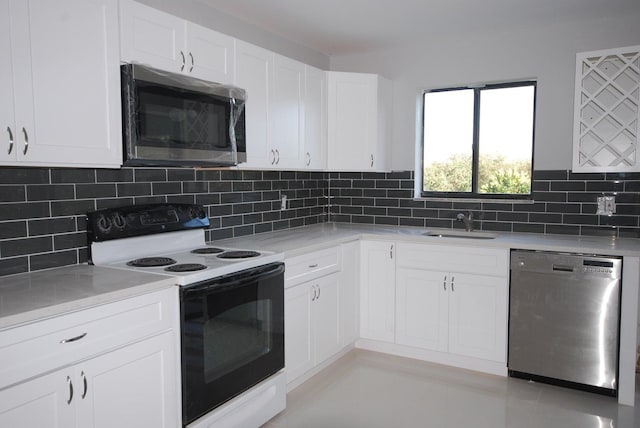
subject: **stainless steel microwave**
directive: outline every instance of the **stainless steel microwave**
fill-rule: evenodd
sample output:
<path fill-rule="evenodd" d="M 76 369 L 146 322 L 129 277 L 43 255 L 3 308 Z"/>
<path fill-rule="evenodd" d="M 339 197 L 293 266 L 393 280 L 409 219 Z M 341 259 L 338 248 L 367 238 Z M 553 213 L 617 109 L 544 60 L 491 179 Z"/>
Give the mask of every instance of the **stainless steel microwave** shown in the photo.
<path fill-rule="evenodd" d="M 246 161 L 244 105 L 246 98 L 245 90 L 236 87 L 209 82 L 136 64 L 121 65 L 122 103 L 124 151 L 124 166 L 231 166 Z"/>

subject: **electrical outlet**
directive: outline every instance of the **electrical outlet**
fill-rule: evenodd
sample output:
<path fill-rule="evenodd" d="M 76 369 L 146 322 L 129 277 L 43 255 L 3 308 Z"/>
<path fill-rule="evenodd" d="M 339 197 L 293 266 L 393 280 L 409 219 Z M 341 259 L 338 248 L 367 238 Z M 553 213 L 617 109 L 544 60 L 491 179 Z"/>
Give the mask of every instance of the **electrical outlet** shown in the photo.
<path fill-rule="evenodd" d="M 616 211 L 615 196 L 602 196 L 597 198 L 597 206 L 598 206 L 596 214 L 601 215 L 612 216 Z"/>
<path fill-rule="evenodd" d="M 287 208 L 287 196 L 285 195 L 283 195 L 281 201 L 281 210 L 286 210 Z"/>

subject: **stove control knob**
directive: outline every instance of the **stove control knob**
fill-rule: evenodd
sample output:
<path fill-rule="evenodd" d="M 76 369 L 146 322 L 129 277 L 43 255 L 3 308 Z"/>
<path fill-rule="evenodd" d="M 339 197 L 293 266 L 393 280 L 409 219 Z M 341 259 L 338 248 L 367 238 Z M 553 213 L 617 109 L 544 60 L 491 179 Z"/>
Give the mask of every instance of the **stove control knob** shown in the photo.
<path fill-rule="evenodd" d="M 126 225 L 126 221 L 125 217 L 121 214 L 117 213 L 113 215 L 112 220 L 113 225 L 114 225 L 119 229 L 123 229 Z"/>
<path fill-rule="evenodd" d="M 111 220 L 107 217 L 103 215 L 102 215 L 98 218 L 97 223 L 98 230 L 102 233 L 109 233 L 109 232 L 111 228 L 112 224 Z"/>

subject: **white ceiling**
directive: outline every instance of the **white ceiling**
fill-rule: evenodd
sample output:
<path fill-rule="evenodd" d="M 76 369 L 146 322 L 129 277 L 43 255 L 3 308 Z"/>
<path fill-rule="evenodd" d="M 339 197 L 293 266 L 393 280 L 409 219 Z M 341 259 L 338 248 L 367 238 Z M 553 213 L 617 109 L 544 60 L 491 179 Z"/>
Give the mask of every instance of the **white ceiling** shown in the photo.
<path fill-rule="evenodd" d="M 197 0 L 205 4 L 270 32 L 327 55 L 339 55 L 383 49 L 415 39 L 437 35 L 458 34 L 496 29 L 507 29 L 575 19 L 589 19 L 640 11 L 640 0 Z"/>

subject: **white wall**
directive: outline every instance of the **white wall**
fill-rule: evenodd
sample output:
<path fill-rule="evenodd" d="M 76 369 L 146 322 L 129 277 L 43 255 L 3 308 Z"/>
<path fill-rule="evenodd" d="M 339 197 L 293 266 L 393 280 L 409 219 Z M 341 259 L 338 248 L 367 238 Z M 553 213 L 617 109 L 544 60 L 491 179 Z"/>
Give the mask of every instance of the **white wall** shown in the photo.
<path fill-rule="evenodd" d="M 209 28 L 278 53 L 316 67 L 323 69 L 329 69 L 329 57 L 325 55 L 274 34 L 265 31 L 245 22 L 206 6 L 195 0 L 135 0 L 139 2 Z"/>
<path fill-rule="evenodd" d="M 535 28 L 516 29 L 502 32 L 486 32 L 479 34 L 459 34 L 454 37 L 444 37 L 421 40 L 389 51 L 331 58 L 331 70 L 378 73 L 394 81 L 394 105 L 392 165 L 394 170 L 414 169 L 414 158 L 416 97 L 423 88 L 443 87 L 473 83 L 533 78 L 538 81 L 535 151 L 535 169 L 571 169 L 571 157 L 575 53 L 580 52 L 640 44 L 640 9 L 637 15 L 614 18 L 603 18 L 588 22 L 570 22 Z"/>

